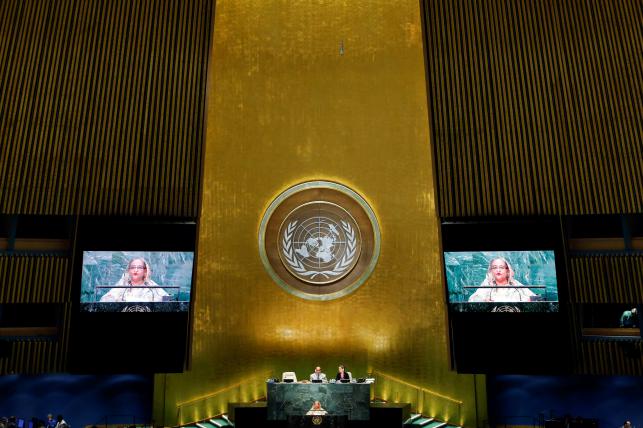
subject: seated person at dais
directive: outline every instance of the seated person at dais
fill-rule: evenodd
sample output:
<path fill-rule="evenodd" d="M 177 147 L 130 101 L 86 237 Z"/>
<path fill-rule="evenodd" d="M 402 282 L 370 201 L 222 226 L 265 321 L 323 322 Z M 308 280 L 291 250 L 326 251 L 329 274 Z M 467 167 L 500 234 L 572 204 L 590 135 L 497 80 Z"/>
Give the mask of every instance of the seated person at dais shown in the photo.
<path fill-rule="evenodd" d="M 325 374 L 321 371 L 321 367 L 317 366 L 315 369 L 314 374 L 313 372 L 310 376 L 310 380 L 311 382 L 315 381 L 319 382 L 319 381 L 323 382 L 327 382 L 327 378 Z"/>
<path fill-rule="evenodd" d="M 341 363 L 338 368 L 338 372 L 336 376 L 335 380 L 340 382 L 342 381 L 346 382 L 351 380 L 350 377 L 350 373 L 345 370 L 345 366 Z"/>
<path fill-rule="evenodd" d="M 147 262 L 142 258 L 134 258 L 129 262 L 127 267 L 121 278 L 115 285 L 115 287 L 110 290 L 100 298 L 100 302 L 160 302 L 164 301 L 164 296 L 169 296 L 169 294 L 151 279 L 151 268 Z"/>

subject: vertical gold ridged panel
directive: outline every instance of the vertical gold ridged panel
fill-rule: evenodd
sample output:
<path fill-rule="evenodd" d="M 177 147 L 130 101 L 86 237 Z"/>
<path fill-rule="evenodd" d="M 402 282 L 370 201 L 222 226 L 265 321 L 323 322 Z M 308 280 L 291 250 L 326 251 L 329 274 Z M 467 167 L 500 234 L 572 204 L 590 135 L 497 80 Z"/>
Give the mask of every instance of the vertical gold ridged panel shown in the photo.
<path fill-rule="evenodd" d="M 574 303 L 618 303 L 631 304 L 643 301 L 643 255 L 596 255 L 594 256 L 574 256 L 570 258 L 570 301 Z"/>
<path fill-rule="evenodd" d="M 212 24 L 213 0 L 172 1 L 168 0 L 62 0 L 58 1 L 8 0 L 0 3 L 0 212 L 23 214 L 119 214 L 197 217 L 204 133 L 204 112 L 207 65 Z"/>
<path fill-rule="evenodd" d="M 598 0 L 492 1 L 457 0 L 453 1 L 425 0 L 429 98 L 437 173 L 438 206 L 441 217 L 492 215 L 616 213 L 636 213 L 643 205 L 643 55 L 643 8 L 640 0 Z"/>
<path fill-rule="evenodd" d="M 168 425 L 197 421 L 226 411 L 227 401 L 252 401 L 265 395 L 264 379 L 292 369 L 305 380 L 318 363 L 331 378 L 343 362 L 357 378 L 373 370 L 400 380 L 377 386 L 373 392 L 392 400 L 405 398 L 409 384 L 427 396 L 421 400 L 423 410 L 459 425 L 473 426 L 486 418 L 484 408 L 476 415 L 476 401 L 485 395 L 476 396 L 475 377 L 451 372 L 448 348 L 445 298 L 442 280 L 438 219 L 435 207 L 420 2 L 413 0 L 395 1 L 217 0 L 206 119 L 207 125 L 202 207 L 200 222 L 191 365 L 188 372 L 157 377 L 154 412 L 156 422 Z M 308 301 L 285 292 L 264 269 L 259 255 L 258 236 L 262 215 L 276 196 L 293 185 L 310 180 L 327 180 L 344 184 L 362 196 L 374 210 L 381 228 L 381 252 L 375 271 L 361 287 L 345 297 L 330 301 Z"/>
<path fill-rule="evenodd" d="M 66 257 L 40 256 L 24 256 L 0 256 L 0 303 L 64 303 L 70 301 L 70 289 L 69 285 L 70 275 L 70 260 Z"/>

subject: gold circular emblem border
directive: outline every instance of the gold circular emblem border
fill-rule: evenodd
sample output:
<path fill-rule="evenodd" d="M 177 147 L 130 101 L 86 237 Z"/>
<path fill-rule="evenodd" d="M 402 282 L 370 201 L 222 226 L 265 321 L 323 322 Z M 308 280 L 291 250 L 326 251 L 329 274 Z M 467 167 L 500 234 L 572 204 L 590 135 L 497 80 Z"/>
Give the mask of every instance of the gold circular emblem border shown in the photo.
<path fill-rule="evenodd" d="M 362 197 L 351 189 L 338 183 L 326 181 L 312 181 L 298 184 L 282 192 L 268 207 L 262 218 L 259 229 L 258 243 L 260 256 L 265 268 L 273 280 L 287 292 L 301 298 L 309 300 L 333 300 L 348 295 L 361 286 L 372 273 L 379 258 L 381 237 L 378 221 L 372 209 Z M 279 256 L 277 243 L 280 238 L 279 229 L 286 216 L 299 206 L 311 202 L 328 202 L 338 205 L 350 214 L 358 225 L 362 239 L 362 248 L 360 258 L 349 274 L 335 282 L 325 285 L 313 285 L 300 280 L 292 275 L 283 265 Z"/>
<path fill-rule="evenodd" d="M 344 273 L 336 277 L 332 277 L 326 281 L 312 281 L 299 278 L 302 281 L 313 285 L 322 286 L 333 283 L 340 280 L 351 272 L 358 264 L 359 259 L 361 255 L 362 242 L 361 233 L 357 222 L 349 212 L 339 205 L 326 201 L 312 201 L 298 206 L 285 216 L 282 221 L 277 235 L 281 238 L 283 235 L 283 231 L 286 221 L 290 218 L 292 214 L 301 209 L 310 205 L 317 204 L 327 205 L 343 211 L 347 215 L 357 228 L 356 232 L 358 237 L 359 247 L 357 254 L 357 261 Z M 285 260 L 279 244 L 279 239 L 278 242 L 278 251 L 279 257 L 283 264 L 287 263 Z M 286 268 L 293 276 L 298 276 L 287 267 Z"/>

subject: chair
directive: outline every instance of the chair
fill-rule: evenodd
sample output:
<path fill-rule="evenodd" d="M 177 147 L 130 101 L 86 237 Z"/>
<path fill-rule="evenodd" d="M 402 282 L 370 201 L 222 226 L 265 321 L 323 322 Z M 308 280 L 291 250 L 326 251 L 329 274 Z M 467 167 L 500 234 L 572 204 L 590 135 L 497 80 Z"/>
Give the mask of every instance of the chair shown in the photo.
<path fill-rule="evenodd" d="M 297 382 L 297 378 L 295 372 L 283 372 L 282 375 L 282 382 Z"/>

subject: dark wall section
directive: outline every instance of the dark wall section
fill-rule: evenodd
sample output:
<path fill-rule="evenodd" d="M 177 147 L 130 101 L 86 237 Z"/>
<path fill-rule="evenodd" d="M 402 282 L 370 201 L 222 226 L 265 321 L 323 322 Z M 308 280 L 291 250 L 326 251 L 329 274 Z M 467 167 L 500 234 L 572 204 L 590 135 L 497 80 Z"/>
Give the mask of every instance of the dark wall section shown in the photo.
<path fill-rule="evenodd" d="M 33 418 L 45 419 L 48 413 L 64 415 L 66 420 L 74 428 L 95 424 L 119 424 L 148 423 L 151 417 L 153 386 L 153 375 L 132 375 L 128 374 L 113 376 L 87 376 L 58 375 L 28 376 L 14 375 L 0 377 L 0 417 L 13 415 L 26 420 Z M 143 358 L 142 356 L 132 355 L 132 358 Z M 87 358 L 91 359 L 92 355 L 88 353 Z"/>
<path fill-rule="evenodd" d="M 482 217 L 559 217 L 569 276 L 569 300 L 560 305 L 568 313 L 569 337 L 573 374 L 640 375 L 643 371 L 640 342 L 626 345 L 608 340 L 582 341 L 581 323 L 584 304 L 607 304 L 642 305 L 641 210 L 643 203 L 643 123 L 641 90 L 643 81 L 642 30 L 643 9 L 640 0 L 605 1 L 545 0 L 492 0 L 481 2 L 473 0 L 422 0 L 426 48 L 427 86 L 438 212 L 442 219 L 457 222 Z"/>
<path fill-rule="evenodd" d="M 573 376 L 569 377 L 549 376 L 504 376 L 487 376 L 487 383 L 489 402 L 489 417 L 492 425 L 532 425 L 542 413 L 545 419 L 564 416 L 568 414 L 573 417 L 599 419 L 599 428 L 616 428 L 622 425 L 625 419 L 629 419 L 637 427 L 643 426 L 643 378 L 639 377 Z"/>
<path fill-rule="evenodd" d="M 74 286 L 72 297 L 74 308 L 71 318 L 71 341 L 68 355 L 69 371 L 76 373 L 138 373 L 179 372 L 183 371 L 188 345 L 189 323 L 189 312 L 175 309 L 165 312 L 120 312 L 121 306 L 116 312 L 84 311 L 80 304 L 83 251 L 91 250 L 114 251 L 195 251 L 196 224 L 190 221 L 176 222 L 163 222 L 157 219 L 146 219 L 139 217 L 95 217 L 80 219 L 77 229 L 77 251 L 75 259 Z M 87 348 L 101 350 L 91 358 L 86 357 Z M 152 355 L 152 359 L 132 358 L 141 352 Z"/>
<path fill-rule="evenodd" d="M 643 204 L 643 170 L 642 105 L 643 60 L 641 55 L 643 10 L 640 0 L 604 1 L 600 0 L 578 1 L 560 0 L 530 1 L 425 0 L 429 102 L 440 215 L 446 217 L 490 215 L 636 213 Z"/>
<path fill-rule="evenodd" d="M 55 1 L 9 0 L 0 4 L 0 120 L 0 213 L 21 214 L 107 214 L 179 216 L 198 216 L 199 184 L 204 135 L 203 131 L 207 69 L 214 0 L 167 1 L 143 0 L 87 1 L 69 0 Z"/>
<path fill-rule="evenodd" d="M 449 314 L 452 351 L 456 368 L 459 373 L 511 373 L 534 374 L 559 374 L 570 373 L 571 363 L 569 348 L 569 331 L 567 311 L 567 285 L 563 249 L 556 217 L 506 218 L 497 217 L 472 219 L 468 221 L 446 221 L 441 224 L 443 251 L 530 251 L 547 250 L 555 252 L 558 295 L 561 303 L 553 309 L 531 310 L 527 307 L 516 308 L 516 312 L 493 312 L 489 306 L 487 312 L 463 311 L 450 307 Z"/>
<path fill-rule="evenodd" d="M 74 230 L 79 218 L 90 216 L 146 217 L 158 221 L 198 221 L 201 186 L 200 182 L 204 144 L 204 121 L 207 75 L 215 0 L 113 0 L 7 0 L 0 3 L 0 213 L 0 304 L 58 303 L 59 309 L 58 337 L 42 341 L 27 341 L 14 337 L 10 343 L 0 342 L 0 374 L 33 374 L 70 371 L 67 366 L 72 289 Z"/>

